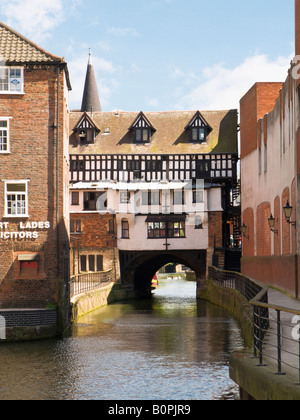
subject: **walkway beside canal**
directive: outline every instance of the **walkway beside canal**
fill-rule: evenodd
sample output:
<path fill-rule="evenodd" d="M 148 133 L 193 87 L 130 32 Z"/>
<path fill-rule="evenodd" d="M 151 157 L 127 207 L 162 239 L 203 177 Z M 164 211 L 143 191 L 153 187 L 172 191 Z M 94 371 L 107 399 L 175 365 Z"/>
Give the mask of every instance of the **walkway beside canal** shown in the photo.
<path fill-rule="evenodd" d="M 231 356 L 230 367 L 230 377 L 241 387 L 241 399 L 270 400 L 300 400 L 300 358 L 299 323 L 300 317 L 297 317 L 297 311 L 300 315 L 300 301 L 292 298 L 274 289 L 268 289 L 269 318 L 269 324 L 263 341 L 262 354 L 257 353 L 257 358 L 253 357 L 253 353 L 235 353 Z"/>

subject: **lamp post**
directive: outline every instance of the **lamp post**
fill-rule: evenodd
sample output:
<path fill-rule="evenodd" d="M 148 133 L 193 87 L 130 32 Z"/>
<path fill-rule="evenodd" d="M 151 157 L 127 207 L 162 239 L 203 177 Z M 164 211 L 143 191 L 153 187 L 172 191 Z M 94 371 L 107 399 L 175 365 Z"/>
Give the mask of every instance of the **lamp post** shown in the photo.
<path fill-rule="evenodd" d="M 249 235 L 246 235 L 248 228 L 245 224 L 244 222 L 243 225 L 241 227 L 241 232 L 243 236 L 244 237 L 249 240 Z"/>
<path fill-rule="evenodd" d="M 296 227 L 296 221 L 292 221 L 290 220 L 292 215 L 293 208 L 294 207 L 290 206 L 289 201 L 287 201 L 286 206 L 283 208 L 285 217 L 287 222 L 288 223 L 293 226 Z"/>
<path fill-rule="evenodd" d="M 272 214 L 271 214 L 270 218 L 268 220 L 269 226 L 271 230 L 272 233 L 273 231 L 273 233 L 278 235 L 278 230 L 275 230 L 275 223 L 276 221 Z"/>

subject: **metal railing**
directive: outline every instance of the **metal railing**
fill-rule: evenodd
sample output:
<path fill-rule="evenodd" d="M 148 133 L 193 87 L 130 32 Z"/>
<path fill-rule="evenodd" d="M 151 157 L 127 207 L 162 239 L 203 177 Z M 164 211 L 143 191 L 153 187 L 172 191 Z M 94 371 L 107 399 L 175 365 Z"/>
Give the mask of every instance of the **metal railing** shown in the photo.
<path fill-rule="evenodd" d="M 215 267 L 209 267 L 209 278 L 222 287 L 231 289 L 240 292 L 246 299 L 249 302 L 257 296 L 263 289 L 263 287 L 241 274 L 236 272 L 226 271 L 219 269 Z"/>
<path fill-rule="evenodd" d="M 259 359 L 258 366 L 275 365 L 277 369 L 276 375 L 284 375 L 287 373 L 298 377 L 298 382 L 300 385 L 300 310 L 274 305 L 268 302 L 268 289 L 254 282 L 245 276 L 238 273 L 220 270 L 214 267 L 209 267 L 209 277 L 219 285 L 219 286 L 239 291 L 246 299 L 253 308 L 253 330 L 254 338 L 253 343 L 254 353 L 254 357 Z"/>
<path fill-rule="evenodd" d="M 113 281 L 113 269 L 105 272 L 101 272 L 81 274 L 76 275 L 71 277 L 70 282 L 70 294 L 72 298 L 85 292 L 91 291 L 98 288 L 106 285 Z"/>
<path fill-rule="evenodd" d="M 299 332 L 300 328 L 300 311 L 288 308 L 260 302 L 257 298 L 250 302 L 254 309 L 254 356 L 259 358 L 259 366 L 263 367 L 267 364 L 275 364 L 277 367 L 276 375 L 283 375 L 287 373 L 298 376 L 298 382 L 300 385 L 300 336 Z"/>

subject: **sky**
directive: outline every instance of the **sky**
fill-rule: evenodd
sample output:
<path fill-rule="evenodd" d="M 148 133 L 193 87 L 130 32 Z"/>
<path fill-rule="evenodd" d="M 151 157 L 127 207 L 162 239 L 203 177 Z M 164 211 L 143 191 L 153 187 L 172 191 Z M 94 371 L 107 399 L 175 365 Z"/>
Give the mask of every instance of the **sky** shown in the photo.
<path fill-rule="evenodd" d="M 294 55 L 294 0 L 288 0 L 125 0 L 0 0 L 0 20 L 53 54 L 64 57 L 68 65 L 72 87 L 70 94 L 70 109 L 80 109 L 89 51 L 91 47 L 93 65 L 95 70 L 101 103 L 103 111 L 121 110 L 128 111 L 214 110 L 239 108 L 239 100 L 255 82 L 274 81 L 285 81 L 290 62 Z"/>

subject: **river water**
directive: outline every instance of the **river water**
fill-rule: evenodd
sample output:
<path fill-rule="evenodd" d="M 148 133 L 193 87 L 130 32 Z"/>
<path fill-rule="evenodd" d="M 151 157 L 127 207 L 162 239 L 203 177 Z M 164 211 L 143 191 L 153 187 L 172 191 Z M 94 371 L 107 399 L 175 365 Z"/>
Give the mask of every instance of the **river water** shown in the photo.
<path fill-rule="evenodd" d="M 206 400 L 233 399 L 237 396 L 237 390 L 234 384 L 229 378 L 229 368 L 228 361 L 230 352 L 243 348 L 243 342 L 237 322 L 225 310 L 205 302 L 196 300 L 195 284 L 178 279 L 160 281 L 160 285 L 152 299 L 115 304 L 96 311 L 80 319 L 80 323 L 74 326 L 72 335 L 66 339 L 16 344 L 1 344 L 0 349 L 1 378 L 0 385 L 0 399 L 61 400 Z"/>

